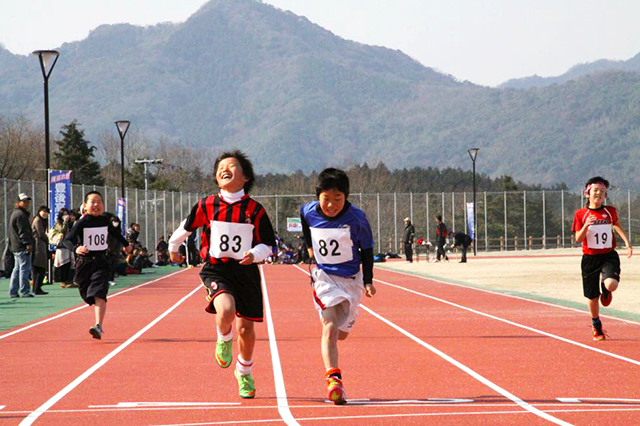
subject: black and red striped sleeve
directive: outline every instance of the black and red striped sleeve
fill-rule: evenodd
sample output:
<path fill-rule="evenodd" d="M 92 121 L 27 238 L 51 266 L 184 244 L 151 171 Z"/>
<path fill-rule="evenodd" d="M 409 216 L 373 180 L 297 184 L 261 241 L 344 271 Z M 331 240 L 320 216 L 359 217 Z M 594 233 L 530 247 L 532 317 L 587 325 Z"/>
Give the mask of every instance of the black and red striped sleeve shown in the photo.
<path fill-rule="evenodd" d="M 199 200 L 193 207 L 185 222 L 184 227 L 188 232 L 193 232 L 199 228 L 204 226 L 209 223 L 207 208 L 211 208 L 207 200 L 213 197 L 206 197 Z"/>
<path fill-rule="evenodd" d="M 255 213 L 256 214 L 254 222 L 254 242 L 253 246 L 260 244 L 264 244 L 268 246 L 275 246 L 275 234 L 270 220 L 265 209 L 259 204 Z"/>

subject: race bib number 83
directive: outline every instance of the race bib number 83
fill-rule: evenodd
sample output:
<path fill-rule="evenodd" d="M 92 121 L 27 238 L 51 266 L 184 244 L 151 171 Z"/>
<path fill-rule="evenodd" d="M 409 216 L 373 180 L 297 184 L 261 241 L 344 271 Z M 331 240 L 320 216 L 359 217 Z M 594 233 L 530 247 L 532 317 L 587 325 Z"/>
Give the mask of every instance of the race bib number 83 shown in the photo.
<path fill-rule="evenodd" d="M 587 244 L 589 248 L 596 249 L 603 249 L 612 248 L 613 241 L 612 228 L 612 224 L 600 224 L 588 226 L 587 234 Z"/>
<path fill-rule="evenodd" d="M 244 253 L 252 248 L 254 224 L 235 223 L 216 221 L 210 221 L 211 231 L 210 248 L 209 255 L 215 258 L 231 258 L 241 260 Z"/>
<path fill-rule="evenodd" d="M 108 233 L 108 229 L 105 225 L 104 227 L 86 228 L 83 229 L 83 242 L 87 247 L 90 251 L 100 251 L 108 249 L 108 243 L 107 239 Z"/>

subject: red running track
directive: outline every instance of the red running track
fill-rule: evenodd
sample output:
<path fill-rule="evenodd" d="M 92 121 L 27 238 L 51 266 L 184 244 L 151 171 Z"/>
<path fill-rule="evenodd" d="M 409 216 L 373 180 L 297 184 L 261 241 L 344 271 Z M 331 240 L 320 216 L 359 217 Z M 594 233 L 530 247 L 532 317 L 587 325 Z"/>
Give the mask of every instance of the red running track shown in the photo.
<path fill-rule="evenodd" d="M 102 341 L 92 340 L 87 332 L 94 316 L 91 309 L 81 309 L 23 331 L 11 330 L 0 335 L 0 425 L 25 424 L 59 425 L 106 424 L 111 425 L 316 424 L 363 425 L 472 425 L 605 424 L 609 426 L 640 424 L 640 324 L 606 318 L 605 326 L 612 338 L 604 342 L 591 341 L 589 316 L 584 312 L 384 270 L 375 269 L 377 296 L 364 300 L 359 320 L 348 340 L 340 343 L 340 361 L 350 404 L 339 407 L 326 403 L 320 345 L 320 325 L 312 303 L 307 270 L 296 266 L 270 265 L 264 267 L 266 322 L 258 325 L 254 373 L 258 392 L 254 400 L 239 399 L 232 369 L 220 369 L 212 357 L 216 332 L 213 316 L 204 312 L 204 291 L 199 285 L 197 270 L 187 270 L 111 298 Z"/>

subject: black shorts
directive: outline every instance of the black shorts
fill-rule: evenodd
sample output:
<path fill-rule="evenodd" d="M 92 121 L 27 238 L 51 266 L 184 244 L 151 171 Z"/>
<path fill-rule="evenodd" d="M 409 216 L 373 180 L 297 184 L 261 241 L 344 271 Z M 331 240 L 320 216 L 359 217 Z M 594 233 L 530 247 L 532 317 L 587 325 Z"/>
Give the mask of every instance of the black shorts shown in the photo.
<path fill-rule="evenodd" d="M 90 257 L 88 256 L 79 256 L 76 261 L 75 270 L 75 282 L 77 283 L 81 297 L 88 305 L 94 305 L 96 296 L 106 301 L 109 288 L 109 281 L 111 277 L 111 269 L 109 259 L 105 256 Z"/>
<path fill-rule="evenodd" d="M 200 273 L 201 281 L 208 291 L 206 296 L 207 302 L 206 311 L 215 315 L 214 299 L 220 294 L 225 292 L 230 294 L 234 297 L 236 308 L 236 316 L 256 322 L 263 322 L 263 303 L 260 273 L 257 264 L 245 265 L 241 265 L 235 262 L 226 264 L 218 264 L 212 265 L 207 262 Z"/>
<path fill-rule="evenodd" d="M 586 298 L 593 299 L 600 296 L 600 282 L 608 278 L 612 278 L 618 281 L 620 280 L 620 260 L 617 251 L 614 250 L 609 253 L 598 255 L 583 255 L 581 265 L 583 284 L 583 293 Z M 600 276 L 602 273 L 602 279 Z"/>

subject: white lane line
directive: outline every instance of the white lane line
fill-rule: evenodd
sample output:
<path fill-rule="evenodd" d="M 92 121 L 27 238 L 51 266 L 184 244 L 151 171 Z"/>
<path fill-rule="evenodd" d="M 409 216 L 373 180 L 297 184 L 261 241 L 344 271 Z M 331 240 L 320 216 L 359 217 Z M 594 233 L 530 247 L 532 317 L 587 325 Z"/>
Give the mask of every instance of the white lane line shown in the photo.
<path fill-rule="evenodd" d="M 592 351 L 608 356 L 636 365 L 640 366 L 640 361 L 629 358 L 609 352 L 590 346 L 556 335 L 537 329 L 486 313 L 442 299 L 429 295 L 404 287 L 376 279 L 374 280 L 388 286 L 396 288 L 433 300 L 489 318 L 520 328 L 555 339 Z"/>
<path fill-rule="evenodd" d="M 449 362 L 482 383 L 509 399 L 522 408 L 553 423 L 560 425 L 572 425 L 556 418 L 540 410 L 492 382 L 465 365 L 459 362 L 443 352 L 432 346 L 390 321 L 370 309 L 364 305 L 359 305 L 365 310 L 378 319 L 395 329 L 417 343 Z"/>
<path fill-rule="evenodd" d="M 566 426 L 571 426 L 571 424 L 556 418 L 538 409 L 490 381 L 463 364 L 459 362 L 443 352 L 432 346 L 390 321 L 376 313 L 364 305 L 359 305 L 369 313 L 380 320 L 406 336 L 415 342 L 429 350 L 460 369 L 482 383 L 509 399 L 522 408 L 555 424 Z M 297 265 L 295 266 L 306 274 L 309 274 Z"/>
<path fill-rule="evenodd" d="M 228 402 L 120 402 L 115 405 L 89 405 L 88 408 L 128 408 L 151 407 L 165 408 L 180 407 L 207 407 L 230 406 L 237 406 L 241 405 L 240 403 Z"/>
<path fill-rule="evenodd" d="M 587 311 L 547 302 L 528 298 L 511 294 L 485 289 L 463 284 L 450 282 L 435 278 L 432 278 L 387 268 L 381 267 L 376 267 L 377 269 L 385 271 L 399 274 L 423 280 L 437 282 L 443 284 L 492 294 L 516 299 L 548 306 L 571 311 L 586 315 L 591 315 Z M 600 313 L 600 317 L 619 321 L 635 325 L 640 325 L 640 322 L 617 317 L 607 315 Z"/>
<path fill-rule="evenodd" d="M 286 392 L 280 359 L 276 340 L 276 336 L 271 313 L 271 309 L 267 289 L 266 280 L 264 274 L 263 266 L 261 264 L 260 273 L 262 278 L 263 296 L 265 307 L 265 314 L 269 338 L 269 342 L 271 351 L 273 369 L 277 401 L 278 411 L 286 424 L 291 426 L 300 424 L 295 419 L 290 411 Z"/>
<path fill-rule="evenodd" d="M 57 315 L 19 329 L 13 331 L 6 334 L 0 335 L 0 340 L 35 327 L 46 323 L 63 317 L 72 313 L 88 307 L 90 305 L 83 304 L 83 305 Z M 185 271 L 187 269 L 184 269 L 170 274 L 145 283 L 140 284 L 136 286 L 128 288 L 113 294 L 109 296 L 109 299 L 120 295 L 129 292 L 156 282 L 163 279 L 168 278 L 181 272 Z"/>
<path fill-rule="evenodd" d="M 198 285 L 195 289 L 181 299 L 170 308 L 132 336 L 93 366 L 87 370 L 81 375 L 38 408 L 29 414 L 20 424 L 22 426 L 30 425 L 51 407 L 79 385 L 110 360 L 136 340 L 169 314 L 190 297 L 197 291 L 201 289 L 201 285 Z"/>

